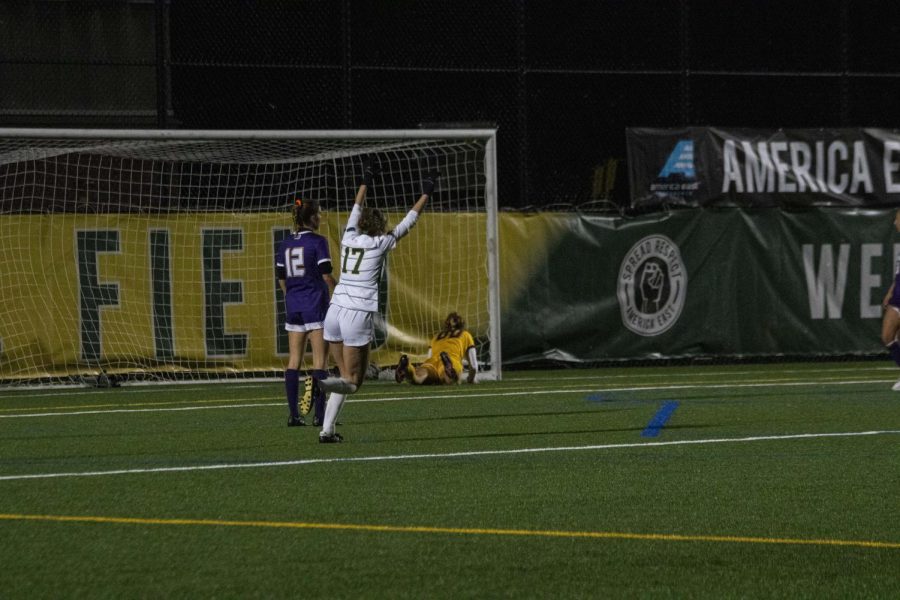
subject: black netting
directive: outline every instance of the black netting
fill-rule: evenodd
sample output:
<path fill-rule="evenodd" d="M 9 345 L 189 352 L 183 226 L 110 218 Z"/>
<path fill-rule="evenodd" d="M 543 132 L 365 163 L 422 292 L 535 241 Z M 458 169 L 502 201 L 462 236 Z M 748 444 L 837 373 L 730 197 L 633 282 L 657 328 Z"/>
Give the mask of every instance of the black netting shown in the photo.
<path fill-rule="evenodd" d="M 795 2 L 688 0 L 669 2 L 580 1 L 565 3 L 529 0 L 400 0 L 386 3 L 366 0 L 69 0 L 25 0 L 3 4 L 0 36 L 0 126 L 219 129 L 363 129 L 450 125 L 497 125 L 500 205 L 511 208 L 567 202 L 628 201 L 625 127 L 733 126 L 771 128 L 875 126 L 897 128 L 895 99 L 900 83 L 896 57 L 900 44 L 900 8 L 896 3 L 843 0 L 800 0 Z"/>

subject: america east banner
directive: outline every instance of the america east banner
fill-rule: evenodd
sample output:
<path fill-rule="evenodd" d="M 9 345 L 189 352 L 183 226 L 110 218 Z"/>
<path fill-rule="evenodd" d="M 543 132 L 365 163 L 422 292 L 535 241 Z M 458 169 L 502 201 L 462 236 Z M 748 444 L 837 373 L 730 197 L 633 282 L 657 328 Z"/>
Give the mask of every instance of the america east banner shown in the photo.
<path fill-rule="evenodd" d="M 628 219 L 579 214 L 503 215 L 501 222 L 504 299 L 503 339 L 505 364 L 541 360 L 580 362 L 624 359 L 870 355 L 886 352 L 880 342 L 881 301 L 892 281 L 900 239 L 893 226 L 893 210 L 817 208 L 792 212 L 770 208 L 751 210 L 728 208 L 678 210 Z"/>
<path fill-rule="evenodd" d="M 762 130 L 692 127 L 680 129 L 628 129 L 626 133 L 631 199 L 633 207 L 725 205 L 758 207 L 779 206 L 873 206 L 900 205 L 900 131 L 880 129 L 792 129 Z"/>

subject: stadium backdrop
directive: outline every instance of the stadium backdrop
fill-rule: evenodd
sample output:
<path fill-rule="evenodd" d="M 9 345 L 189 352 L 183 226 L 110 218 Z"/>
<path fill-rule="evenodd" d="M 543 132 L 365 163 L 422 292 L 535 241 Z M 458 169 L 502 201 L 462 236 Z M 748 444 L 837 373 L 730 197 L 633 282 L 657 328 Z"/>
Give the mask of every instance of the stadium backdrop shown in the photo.
<path fill-rule="evenodd" d="M 562 213 L 500 215 L 504 363 L 512 364 L 543 359 L 580 362 L 641 357 L 880 353 L 878 338 L 881 298 L 892 277 L 891 257 L 900 247 L 893 240 L 890 210 L 832 209 L 793 214 L 774 209 L 755 211 L 693 209 L 631 219 Z M 279 214 L 222 218 L 221 228 L 209 217 L 167 219 L 126 216 L 113 219 L 101 231 L 119 231 L 118 252 L 99 251 L 97 238 L 84 238 L 85 232 L 97 230 L 97 215 L 90 217 L 90 231 L 83 217 L 12 217 L 34 238 L 65 236 L 71 256 L 60 256 L 55 268 L 66 273 L 58 289 L 25 291 L 33 280 L 26 267 L 7 274 L 9 302 L 25 302 L 33 294 L 51 293 L 50 313 L 30 312 L 32 338 L 17 345 L 12 323 L 0 323 L 0 333 L 6 341 L 2 364 L 7 369 L 16 363 L 16 354 L 41 353 L 43 363 L 63 367 L 82 361 L 79 351 L 95 352 L 106 363 L 125 362 L 137 352 L 145 359 L 173 359 L 241 370 L 281 368 L 285 350 L 270 250 L 284 222 Z M 211 244 L 209 231 L 240 232 L 243 250 L 223 252 L 215 277 L 223 283 L 219 321 L 209 322 L 203 281 L 185 279 L 197 269 L 172 269 L 171 338 L 153 331 L 153 281 L 146 275 L 155 251 L 152 232 L 165 232 L 180 251 L 172 263 L 203 262 L 203 231 Z M 406 306 L 418 302 L 412 287 L 390 288 L 388 317 L 395 331 L 403 331 Z M 80 303 L 79 285 L 94 286 L 96 322 L 75 324 L 59 318 Z M 384 365 L 396 360 L 388 338 L 377 359 Z M 116 283 L 116 295 L 103 303 L 97 290 Z M 81 276 L 76 255 L 80 235 L 83 250 Z M 437 235 L 437 227 L 423 227 L 417 235 Z M 252 306 L 271 306 L 263 315 Z M 137 329 L 138 336 L 115 334 Z M 655 283 L 645 273 L 650 270 L 657 274 Z M 142 228 L 122 221 L 142 221 Z"/>
<path fill-rule="evenodd" d="M 640 216 L 554 212 L 499 215 L 503 364 L 527 363 L 542 359 L 587 363 L 606 360 L 681 357 L 864 355 L 884 353 L 879 340 L 880 304 L 894 272 L 893 258 L 900 249 L 892 222 L 900 181 L 900 135 L 886 130 L 721 130 L 692 128 L 675 130 L 630 130 L 629 147 L 634 204 L 667 205 Z M 137 351 L 141 359 L 193 363 L 230 370 L 281 369 L 286 349 L 272 264 L 275 244 L 287 231 L 284 214 L 176 216 L 101 215 L 5 216 L 28 240 L 51 240 L 64 250 L 53 265 L 60 283 L 55 290 L 35 290 L 31 273 L 47 267 L 24 252 L 5 275 L 4 303 L 27 303 L 28 299 L 48 294 L 59 310 L 30 314 L 30 325 L 0 322 L 0 376 L 7 375 L 27 356 L 42 356 L 38 363 L 62 370 L 82 362 L 127 363 Z M 386 319 L 375 361 L 389 365 L 398 358 L 390 338 L 408 330 L 403 318 L 423 302 L 415 293 L 416 273 L 406 274 L 414 285 L 389 289 Z M 434 214 L 420 224 L 417 236 L 439 236 L 442 227 L 463 225 L 483 232 L 484 214 Z M 172 306 L 160 307 L 154 291 L 164 285 L 174 290 Z M 162 247 L 179 248 L 168 269 L 157 269 Z M 485 292 L 471 288 L 473 279 L 460 274 L 460 294 Z M 334 243 L 341 214 L 324 231 Z M 80 306 L 80 322 L 63 317 L 73 306 Z M 159 328 L 159 318 L 169 319 L 170 327 Z M 418 260 L 423 279 L 428 261 Z"/>

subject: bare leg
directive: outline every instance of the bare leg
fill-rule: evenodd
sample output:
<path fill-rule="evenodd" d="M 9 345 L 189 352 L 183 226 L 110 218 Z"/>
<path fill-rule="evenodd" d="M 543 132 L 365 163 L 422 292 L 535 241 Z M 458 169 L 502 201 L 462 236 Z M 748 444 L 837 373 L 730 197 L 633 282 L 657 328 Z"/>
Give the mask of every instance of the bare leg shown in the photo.
<path fill-rule="evenodd" d="M 896 340 L 898 331 L 900 328 L 900 312 L 889 306 L 884 311 L 881 336 L 882 343 L 886 346 L 888 346 Z"/>
<path fill-rule="evenodd" d="M 355 347 L 344 345 L 343 354 L 345 369 L 342 373 L 342 377 L 355 385 L 358 389 L 362 386 L 368 366 L 369 356 L 369 345 Z"/>
<path fill-rule="evenodd" d="M 900 313 L 891 306 L 887 306 L 883 317 L 881 339 L 886 346 L 891 357 L 899 367 L 900 365 L 900 341 L 897 340 L 898 329 L 900 329 Z M 895 391 L 900 391 L 900 380 L 891 388 Z"/>
<path fill-rule="evenodd" d="M 326 368 L 328 352 L 328 343 L 324 340 L 322 328 L 308 332 L 313 356 L 313 369 L 322 370 Z"/>
<path fill-rule="evenodd" d="M 320 435 L 320 441 L 333 439 L 335 423 L 348 393 L 354 393 L 359 387 L 355 382 L 355 369 L 358 369 L 361 362 L 367 362 L 368 356 L 368 346 L 362 348 L 346 346 L 342 343 L 331 343 L 331 352 L 341 374 L 341 378 L 331 378 L 319 383 L 321 388 L 330 394 L 326 407 Z M 337 436 L 338 442 L 341 437 Z"/>
<path fill-rule="evenodd" d="M 305 353 L 306 341 L 308 332 L 304 332 L 288 331 L 289 345 L 289 358 L 287 368 L 295 370 L 299 369 Z M 315 345 L 314 347 L 314 357 L 315 355 Z M 319 334 L 321 337 L 321 330 Z"/>

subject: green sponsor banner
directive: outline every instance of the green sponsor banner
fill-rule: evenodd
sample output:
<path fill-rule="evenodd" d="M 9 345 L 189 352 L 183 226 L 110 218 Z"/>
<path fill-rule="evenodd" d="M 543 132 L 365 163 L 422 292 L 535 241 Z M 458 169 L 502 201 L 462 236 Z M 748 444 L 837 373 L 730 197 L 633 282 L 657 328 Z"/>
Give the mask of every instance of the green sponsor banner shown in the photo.
<path fill-rule="evenodd" d="M 881 301 L 892 280 L 900 239 L 893 227 L 893 210 L 820 208 L 798 212 L 727 208 L 719 209 L 687 209 L 636 218 L 617 218 L 577 214 L 553 214 L 537 218 L 506 214 L 501 221 L 503 286 L 509 291 L 504 295 L 503 330 L 504 363 L 512 364 L 544 359 L 580 362 L 615 359 L 724 356 L 728 357 L 869 354 L 885 351 L 880 342 Z M 528 261 L 527 274 L 513 263 Z"/>

